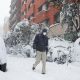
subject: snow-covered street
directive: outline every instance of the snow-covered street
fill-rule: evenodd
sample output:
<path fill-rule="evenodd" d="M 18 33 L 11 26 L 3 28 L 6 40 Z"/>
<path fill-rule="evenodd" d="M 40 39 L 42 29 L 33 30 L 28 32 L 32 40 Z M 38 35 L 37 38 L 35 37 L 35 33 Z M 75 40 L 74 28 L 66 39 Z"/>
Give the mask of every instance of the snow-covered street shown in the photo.
<path fill-rule="evenodd" d="M 8 58 L 7 62 L 8 64 L 7 65 L 8 71 L 4 73 L 0 71 L 0 80 L 80 80 L 80 66 L 78 65 L 79 66 L 75 66 L 75 64 L 70 64 L 67 66 L 66 64 L 60 65 L 62 64 L 57 64 L 53 62 L 54 63 L 47 62 L 47 65 L 46 70 L 47 70 L 45 75 L 42 75 L 41 72 L 41 64 L 38 65 L 35 71 L 32 71 L 32 66 L 35 60 L 35 58 L 29 58 L 17 57 L 9 55 Z"/>
<path fill-rule="evenodd" d="M 1 3 L 0 6 L 1 11 L 0 14 L 0 80 L 80 80 L 80 0 L 1 0 L 0 3 Z"/>

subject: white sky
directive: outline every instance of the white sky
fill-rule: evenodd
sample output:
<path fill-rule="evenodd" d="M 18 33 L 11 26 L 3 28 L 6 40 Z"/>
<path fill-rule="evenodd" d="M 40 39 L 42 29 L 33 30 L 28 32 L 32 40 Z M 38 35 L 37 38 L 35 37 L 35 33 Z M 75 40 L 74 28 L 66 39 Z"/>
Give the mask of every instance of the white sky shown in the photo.
<path fill-rule="evenodd" d="M 0 0 L 0 28 L 2 26 L 4 22 L 4 18 L 8 16 L 9 16 L 9 12 L 10 8 L 11 0 Z"/>

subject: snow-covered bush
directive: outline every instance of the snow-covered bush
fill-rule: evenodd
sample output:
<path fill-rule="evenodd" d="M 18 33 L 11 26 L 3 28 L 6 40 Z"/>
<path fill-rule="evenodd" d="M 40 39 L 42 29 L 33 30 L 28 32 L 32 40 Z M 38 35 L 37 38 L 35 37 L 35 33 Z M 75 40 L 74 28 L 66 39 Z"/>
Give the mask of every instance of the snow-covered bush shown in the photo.
<path fill-rule="evenodd" d="M 35 57 L 36 54 L 33 49 L 30 45 L 25 45 L 22 49 L 22 53 L 27 57 Z"/>
<path fill-rule="evenodd" d="M 29 21 L 27 20 L 23 20 L 18 23 L 17 24 L 14 29 L 15 32 L 23 31 L 26 30 L 27 31 L 29 27 Z"/>
<path fill-rule="evenodd" d="M 35 36 L 39 31 L 39 25 L 34 23 L 32 24 L 30 24 L 28 20 L 24 19 L 26 20 L 23 20 L 18 23 L 17 24 L 14 29 L 14 30 L 10 32 L 7 34 L 6 35 L 4 38 L 7 49 L 7 51 L 10 55 L 10 53 L 13 54 L 17 54 L 15 55 L 21 54 L 23 56 L 27 56 L 24 54 L 29 53 L 30 53 L 30 57 L 32 57 L 33 50 L 34 49 L 30 48 L 33 44 L 33 41 Z M 26 48 L 25 52 L 24 49 L 24 48 Z"/>

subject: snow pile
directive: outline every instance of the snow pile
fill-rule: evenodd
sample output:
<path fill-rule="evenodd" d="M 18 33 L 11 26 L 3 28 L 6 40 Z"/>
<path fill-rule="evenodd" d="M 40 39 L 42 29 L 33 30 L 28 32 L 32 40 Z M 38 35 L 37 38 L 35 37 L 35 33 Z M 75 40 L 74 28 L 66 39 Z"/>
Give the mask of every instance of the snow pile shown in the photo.
<path fill-rule="evenodd" d="M 31 45 L 23 45 L 19 44 L 15 46 L 9 48 L 7 47 L 8 54 L 10 54 L 18 56 L 27 57 L 35 57 L 36 53 L 35 51 L 34 53 L 33 47 L 32 49 Z"/>
<path fill-rule="evenodd" d="M 22 52 L 28 57 L 35 57 L 36 54 L 33 49 L 30 45 L 27 45 L 22 48 Z"/>
<path fill-rule="evenodd" d="M 50 38 L 49 41 L 49 48 L 48 55 L 46 55 L 52 59 L 51 61 L 54 61 L 55 58 L 58 58 L 62 56 L 62 55 L 66 55 L 65 57 L 66 59 L 66 56 L 68 56 L 70 60 L 71 59 L 73 61 L 80 61 L 80 57 L 79 52 L 80 54 L 79 49 L 80 46 L 79 45 L 79 40 L 76 40 L 75 43 L 72 43 L 61 38 L 57 37 L 54 38 Z M 28 44 L 24 44 L 26 43 L 22 44 L 22 43 L 15 45 L 12 47 L 7 47 L 7 50 L 10 55 L 11 53 L 15 55 L 20 55 L 26 57 L 35 57 L 36 53 L 33 49 L 32 47 L 33 43 L 33 41 L 32 41 Z"/>
<path fill-rule="evenodd" d="M 80 80 L 80 69 L 79 64 L 77 67 L 76 64 L 74 63 L 72 63 L 67 66 L 67 64 L 62 65 L 58 65 L 53 62 L 53 63 L 46 62 L 46 74 L 44 75 L 41 74 L 41 66 L 43 65 L 39 64 L 36 68 L 36 70 L 32 71 L 32 66 L 35 61 L 35 59 L 33 58 L 28 58 L 18 57 L 14 56 L 13 58 L 13 55 L 8 55 L 7 58 L 7 67 L 8 71 L 5 73 L 4 73 L 0 71 L 0 80 L 24 80 L 28 79 L 29 80 L 34 80 L 32 79 L 37 80 Z M 56 51 L 61 51 L 60 54 L 61 55 L 65 53 L 66 55 L 69 54 L 70 50 L 69 52 L 70 49 L 71 51 L 74 50 L 74 52 L 72 56 L 76 61 L 80 60 L 80 55 L 79 55 L 80 53 L 79 48 L 80 50 L 79 43 L 80 45 L 79 41 L 80 43 L 80 38 L 76 40 L 76 43 L 75 41 L 74 46 L 72 45 L 74 44 L 67 41 L 63 40 L 65 39 L 55 38 L 53 38 L 49 40 L 49 51 L 48 55 L 51 51 L 52 53 L 52 58 L 56 57 L 57 55 L 58 57 L 58 52 Z M 28 50 L 28 53 L 30 49 L 31 51 L 31 55 L 34 52 L 31 46 L 29 45 L 23 46 L 22 44 L 22 47 L 20 47 L 20 45 L 16 46 L 16 48 L 19 47 L 19 49 L 22 48 L 23 51 L 22 52 L 26 53 Z M 17 52 L 16 49 L 14 47 L 14 51 Z M 2 42 L 1 44 L 3 44 Z M 2 51 L 2 48 L 1 49 Z"/>
<path fill-rule="evenodd" d="M 7 56 L 5 45 L 3 40 L 0 36 L 0 64 L 3 64 L 7 62 L 6 56 Z"/>
<path fill-rule="evenodd" d="M 79 62 L 80 62 L 80 38 L 79 38 L 75 41 L 74 46 L 74 52 L 72 56 L 74 61 Z"/>
<path fill-rule="evenodd" d="M 54 64 L 56 63 L 51 63 L 47 62 L 46 65 L 46 74 L 44 75 L 41 74 L 41 71 L 42 67 L 41 69 L 42 64 L 41 63 L 37 66 L 35 71 L 32 70 L 32 66 L 35 61 L 35 59 L 33 58 L 26 58 L 18 57 L 8 56 L 8 61 L 7 59 L 8 63 L 7 61 L 8 64 L 7 65 L 8 71 L 5 73 L 4 73 L 0 71 L 0 80 L 80 80 L 80 67 L 77 67 L 70 64 L 67 66 L 66 64 L 62 65 Z"/>

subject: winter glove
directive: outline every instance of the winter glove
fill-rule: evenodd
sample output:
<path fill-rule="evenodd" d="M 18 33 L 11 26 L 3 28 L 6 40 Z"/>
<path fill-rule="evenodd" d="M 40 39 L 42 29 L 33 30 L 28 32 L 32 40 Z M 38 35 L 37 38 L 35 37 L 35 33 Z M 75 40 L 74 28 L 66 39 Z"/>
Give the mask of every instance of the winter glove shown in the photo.
<path fill-rule="evenodd" d="M 48 53 L 48 47 L 46 47 L 46 53 Z"/>
<path fill-rule="evenodd" d="M 33 44 L 33 49 L 36 49 L 36 44 Z"/>
<path fill-rule="evenodd" d="M 33 53 L 36 53 L 36 49 L 32 50 L 35 52 Z"/>

